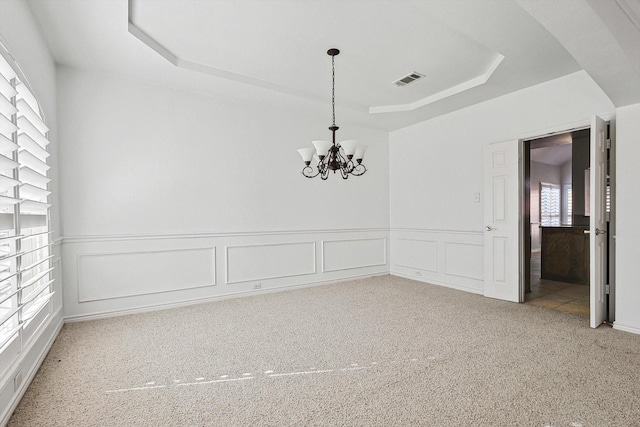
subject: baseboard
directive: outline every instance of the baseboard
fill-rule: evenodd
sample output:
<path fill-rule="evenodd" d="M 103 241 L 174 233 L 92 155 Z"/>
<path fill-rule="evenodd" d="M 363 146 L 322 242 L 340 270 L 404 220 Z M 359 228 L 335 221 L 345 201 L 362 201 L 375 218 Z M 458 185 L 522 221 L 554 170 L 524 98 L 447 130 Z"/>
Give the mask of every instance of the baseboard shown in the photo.
<path fill-rule="evenodd" d="M 51 323 L 42 329 L 43 333 L 47 329 L 53 326 L 54 331 L 47 339 L 46 343 L 39 352 L 35 363 L 29 372 L 23 372 L 25 376 L 19 389 L 14 395 L 13 399 L 5 410 L 0 416 L 0 426 L 4 427 L 7 425 L 13 413 L 33 380 L 64 324 L 61 307 L 52 316 Z M 27 348 L 23 350 L 20 356 L 13 366 L 17 369 L 24 361 L 33 349 L 34 345 L 39 342 L 39 339 L 33 339 Z"/>
<path fill-rule="evenodd" d="M 211 297 L 185 300 L 170 303 L 144 306 L 129 309 L 109 311 L 83 315 L 68 316 L 64 318 L 64 323 L 70 323 L 87 321 L 115 317 L 126 315 L 142 313 L 182 307 L 242 297 L 246 297 L 274 293 L 283 291 L 313 287 L 378 276 L 388 275 L 389 271 L 380 272 L 343 277 L 339 279 L 301 284 L 281 286 L 272 288 L 237 292 Z"/>
<path fill-rule="evenodd" d="M 614 321 L 613 325 L 613 329 L 614 329 L 635 334 L 640 334 L 640 328 L 624 325 Z"/>
<path fill-rule="evenodd" d="M 472 288 L 467 287 L 454 284 L 436 281 L 415 276 L 396 271 L 391 271 L 390 275 L 409 279 L 438 286 L 440 286 L 476 294 L 484 295 L 483 291 Z"/>

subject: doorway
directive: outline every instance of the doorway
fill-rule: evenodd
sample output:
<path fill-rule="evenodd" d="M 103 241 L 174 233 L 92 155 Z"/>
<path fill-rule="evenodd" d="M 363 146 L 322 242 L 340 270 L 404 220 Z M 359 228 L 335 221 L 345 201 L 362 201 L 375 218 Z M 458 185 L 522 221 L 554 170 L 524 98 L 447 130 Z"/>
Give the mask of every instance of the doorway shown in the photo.
<path fill-rule="evenodd" d="M 523 141 L 524 191 L 524 239 L 525 244 L 524 265 L 524 303 L 547 308 L 588 318 L 590 313 L 590 245 L 589 232 L 590 220 L 589 197 L 590 127 Z"/>
<path fill-rule="evenodd" d="M 530 163 L 523 158 L 531 153 L 524 149 L 524 138 L 487 144 L 484 148 L 483 161 L 484 218 L 486 224 L 483 232 L 484 254 L 484 296 L 514 302 L 525 302 L 526 278 L 530 280 L 531 266 L 531 217 L 530 206 L 525 207 L 530 201 L 531 183 L 524 180 L 525 166 Z M 588 128 L 590 133 L 589 148 L 589 168 L 584 171 L 585 193 L 584 202 L 585 212 L 584 216 L 588 216 L 588 229 L 582 230 L 581 237 L 588 236 L 589 276 L 589 326 L 594 328 L 615 318 L 609 294 L 614 292 L 613 274 L 615 243 L 615 210 L 606 213 L 607 193 L 610 197 L 611 206 L 615 206 L 615 155 L 611 153 L 615 145 L 611 143 L 609 126 L 603 119 L 592 115 L 590 128 L 586 122 L 582 127 L 563 132 L 567 133 Z M 578 209 L 575 189 L 571 197 L 574 213 Z M 547 259 L 541 251 L 541 271 Z M 551 259 L 562 259 L 563 255 Z"/>

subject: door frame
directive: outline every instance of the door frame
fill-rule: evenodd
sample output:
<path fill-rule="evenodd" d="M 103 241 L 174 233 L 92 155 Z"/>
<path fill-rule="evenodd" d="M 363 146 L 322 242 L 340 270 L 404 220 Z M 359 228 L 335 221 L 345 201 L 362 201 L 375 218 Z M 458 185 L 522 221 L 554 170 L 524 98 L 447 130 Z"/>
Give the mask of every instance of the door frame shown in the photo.
<path fill-rule="evenodd" d="M 526 256 L 530 255 L 527 245 L 531 243 L 530 230 L 530 218 L 527 214 L 530 201 L 524 196 L 529 194 L 526 187 L 526 169 L 530 167 L 525 165 L 525 160 L 529 162 L 529 157 L 526 153 L 525 142 L 536 139 L 584 129 L 591 128 L 592 121 L 590 117 L 583 120 L 556 126 L 541 130 L 523 133 L 517 136 L 519 157 L 519 173 L 518 181 L 520 197 L 519 204 L 519 268 L 520 278 L 518 282 L 520 303 L 524 302 L 525 292 L 525 273 L 530 273 L 526 268 Z M 610 155 L 610 163 L 611 207 L 612 213 L 610 217 L 609 252 L 608 266 L 610 286 L 609 301 L 609 313 L 607 321 L 612 323 L 615 317 L 615 257 L 615 166 L 615 113 L 606 115 L 599 115 L 609 126 L 609 136 L 612 141 Z"/>

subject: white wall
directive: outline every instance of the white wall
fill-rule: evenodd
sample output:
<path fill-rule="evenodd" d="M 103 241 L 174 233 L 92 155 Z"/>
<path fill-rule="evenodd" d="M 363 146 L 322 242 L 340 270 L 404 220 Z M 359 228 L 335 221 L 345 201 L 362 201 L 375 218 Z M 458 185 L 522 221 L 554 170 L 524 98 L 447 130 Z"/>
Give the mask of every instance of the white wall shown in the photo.
<path fill-rule="evenodd" d="M 640 169 L 637 164 L 640 159 L 640 104 L 629 106 L 616 109 L 616 204 L 616 233 L 615 237 L 616 253 L 616 280 L 615 284 L 616 300 L 616 313 L 614 328 L 636 333 L 640 333 L 640 293 L 638 265 L 638 245 L 640 241 L 640 229 L 637 222 L 640 217 L 640 200 L 638 188 L 640 181 Z"/>
<path fill-rule="evenodd" d="M 390 133 L 390 139 L 391 269 L 392 273 L 477 292 L 483 293 L 482 270 L 483 247 L 482 243 L 483 215 L 483 204 L 474 202 L 474 193 L 482 193 L 483 169 L 483 146 L 494 142 L 539 136 L 552 131 L 560 131 L 587 124 L 592 114 L 609 115 L 614 113 L 614 106 L 603 92 L 585 72 L 578 72 Z M 417 242 L 423 250 L 418 257 L 409 258 L 409 247 Z M 470 260 L 463 270 L 457 264 L 463 256 Z"/>
<path fill-rule="evenodd" d="M 365 175 L 345 180 L 334 174 L 326 181 L 304 178 L 300 173 L 303 163 L 295 149 L 310 145 L 312 139 L 330 138 L 330 110 L 327 104 L 327 117 L 310 117 L 274 105 L 267 110 L 229 100 L 210 97 L 68 68 L 58 69 L 61 174 L 64 240 L 66 315 L 71 318 L 124 311 L 252 291 L 255 284 L 264 289 L 388 272 L 387 245 L 389 218 L 388 133 L 339 123 L 338 139 L 357 139 L 370 145 L 365 161 L 369 170 Z M 153 267 L 163 263 L 162 274 Z"/>
<path fill-rule="evenodd" d="M 530 172 L 530 213 L 532 226 L 531 229 L 531 243 L 532 251 L 538 251 L 541 249 L 540 216 L 540 183 L 543 182 L 561 185 L 561 167 L 532 161 Z"/>
<path fill-rule="evenodd" d="M 0 39 L 21 67 L 32 91 L 35 95 L 44 113 L 45 120 L 50 129 L 48 150 L 51 154 L 49 161 L 51 168 L 48 175 L 52 178 L 50 185 L 52 192 L 49 200 L 53 204 L 51 212 L 51 226 L 54 231 L 54 242 L 58 239 L 60 227 L 60 215 L 58 199 L 58 160 L 56 114 L 56 80 L 54 63 L 25 2 L 16 0 L 1 0 L 0 5 Z M 54 297 L 47 307 L 38 316 L 44 320 L 37 329 L 27 327 L 23 334 L 24 341 L 15 340 L 4 349 L 0 371 L 0 425 L 5 424 L 36 371 L 62 325 L 62 286 L 60 272 L 59 245 L 53 247 L 55 272 Z M 14 378 L 18 373 L 22 373 L 23 381 L 18 389 L 14 389 Z M 9 362 L 4 356 L 13 355 Z M 38 320 L 33 320 L 31 325 L 39 324 Z"/>

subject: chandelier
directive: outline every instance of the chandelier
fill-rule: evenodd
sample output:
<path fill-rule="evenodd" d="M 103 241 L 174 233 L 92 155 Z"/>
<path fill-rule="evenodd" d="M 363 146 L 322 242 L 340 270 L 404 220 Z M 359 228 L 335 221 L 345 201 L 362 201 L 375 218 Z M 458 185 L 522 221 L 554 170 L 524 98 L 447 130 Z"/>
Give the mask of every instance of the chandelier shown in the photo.
<path fill-rule="evenodd" d="M 311 141 L 315 148 L 302 148 L 298 150 L 305 164 L 301 174 L 308 178 L 313 178 L 319 175 L 324 181 L 328 178 L 330 170 L 336 173 L 339 170 L 343 179 L 347 179 L 350 175 L 359 176 L 364 174 L 368 170 L 362 162 L 367 146 L 359 145 L 357 141 L 353 140 L 345 140 L 336 145 L 336 132 L 339 128 L 335 123 L 335 56 L 341 52 L 337 49 L 333 48 L 326 52 L 332 57 L 332 104 L 333 124 L 328 128 L 332 133 L 332 142 L 320 140 Z M 314 166 L 311 166 L 313 160 L 318 163 Z"/>

